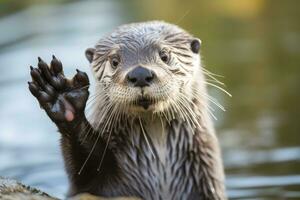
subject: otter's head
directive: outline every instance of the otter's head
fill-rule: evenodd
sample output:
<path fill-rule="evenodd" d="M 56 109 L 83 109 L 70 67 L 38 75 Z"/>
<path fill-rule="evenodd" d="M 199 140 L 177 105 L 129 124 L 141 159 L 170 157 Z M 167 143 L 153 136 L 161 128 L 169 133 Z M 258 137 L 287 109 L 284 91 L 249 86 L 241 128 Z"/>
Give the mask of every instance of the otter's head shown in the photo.
<path fill-rule="evenodd" d="M 90 63 L 97 83 L 96 91 L 101 93 L 102 99 L 110 104 L 128 112 L 133 113 L 150 112 L 154 113 L 163 112 L 171 107 L 189 102 L 193 92 L 193 86 L 203 79 L 203 77 L 200 72 L 200 58 L 199 56 L 200 40 L 192 36 L 185 31 L 176 26 L 162 22 L 148 22 L 125 25 L 120 27 L 108 36 L 102 39 L 92 48 L 86 49 L 86 56 Z"/>

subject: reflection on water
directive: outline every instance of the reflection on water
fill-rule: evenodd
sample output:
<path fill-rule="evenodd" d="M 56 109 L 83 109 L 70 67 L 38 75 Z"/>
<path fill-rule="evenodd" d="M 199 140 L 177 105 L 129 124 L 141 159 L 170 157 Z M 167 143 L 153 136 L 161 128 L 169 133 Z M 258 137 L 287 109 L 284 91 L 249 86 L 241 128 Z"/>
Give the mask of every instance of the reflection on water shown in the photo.
<path fill-rule="evenodd" d="M 227 84 L 226 88 L 234 95 L 231 99 L 210 87 L 210 92 L 228 109 L 224 114 L 216 109 L 215 114 L 218 118 L 216 125 L 223 150 L 228 192 L 231 199 L 293 199 L 300 198 L 300 163 L 299 130 L 300 108 L 298 104 L 300 97 L 299 88 L 300 40 L 299 7 L 287 1 L 246 0 L 242 1 L 232 0 L 217 3 L 213 1 L 196 1 L 184 4 L 179 1 L 109 1 L 105 1 L 79 1 L 63 3 L 57 1 L 53 4 L 35 4 L 30 1 L 24 1 L 18 6 L 6 1 L 0 4 L 0 71 L 0 119 L 1 123 L 0 138 L 0 175 L 13 177 L 23 182 L 40 188 L 58 197 L 63 197 L 67 189 L 67 181 L 59 149 L 59 137 L 54 126 L 38 106 L 27 90 L 28 66 L 36 63 L 36 57 L 40 56 L 48 61 L 53 53 L 64 62 L 66 75 L 72 75 L 76 67 L 90 73 L 84 54 L 84 50 L 117 25 L 131 21 L 162 19 L 178 24 L 203 40 L 202 55 L 208 69 L 227 78 L 219 78 Z"/>

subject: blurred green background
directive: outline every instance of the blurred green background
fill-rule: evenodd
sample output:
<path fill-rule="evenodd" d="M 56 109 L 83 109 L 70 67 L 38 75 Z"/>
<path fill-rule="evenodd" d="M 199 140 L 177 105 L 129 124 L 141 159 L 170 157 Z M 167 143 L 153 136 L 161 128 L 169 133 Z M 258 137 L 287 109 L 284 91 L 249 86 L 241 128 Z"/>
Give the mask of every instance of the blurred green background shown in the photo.
<path fill-rule="evenodd" d="M 50 62 L 52 53 L 61 59 L 65 66 L 67 75 L 73 75 L 75 68 L 90 72 L 84 53 L 85 49 L 93 45 L 99 38 L 119 25 L 126 23 L 157 19 L 177 24 L 202 40 L 201 54 L 206 68 L 212 72 L 224 76 L 218 79 L 226 84 L 226 89 L 233 95 L 232 99 L 219 91 L 209 87 L 209 92 L 223 104 L 227 111 L 223 112 L 216 108 L 215 114 L 218 119 L 215 123 L 222 147 L 227 178 L 227 188 L 230 199 L 300 199 L 300 107 L 298 103 L 300 98 L 300 1 L 292 0 L 279 1 L 273 0 L 197 0 L 191 1 L 169 0 L 120 0 L 90 1 L 0 0 L 0 152 L 0 175 L 12 177 L 31 185 L 38 187 L 58 197 L 63 197 L 67 189 L 67 183 L 59 148 L 59 137 L 55 127 L 40 109 L 36 101 L 29 94 L 26 81 L 29 80 L 29 65 L 36 65 L 38 55 Z"/>

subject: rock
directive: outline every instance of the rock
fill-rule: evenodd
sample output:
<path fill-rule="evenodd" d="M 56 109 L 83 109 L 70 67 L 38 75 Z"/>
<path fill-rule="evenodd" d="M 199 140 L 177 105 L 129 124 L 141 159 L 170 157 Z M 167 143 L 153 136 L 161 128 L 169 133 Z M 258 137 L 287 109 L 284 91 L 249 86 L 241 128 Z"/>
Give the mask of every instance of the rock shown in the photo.
<path fill-rule="evenodd" d="M 26 186 L 14 180 L 9 179 L 1 177 L 0 178 L 0 199 L 3 200 L 59 200 L 56 198 L 52 197 L 49 195 L 37 189 L 33 188 L 29 186 Z"/>
<path fill-rule="evenodd" d="M 76 196 L 70 199 L 71 200 L 141 200 L 140 198 L 130 197 L 121 197 L 111 198 L 99 197 L 91 195 L 87 193 L 83 193 L 83 194 L 76 195 Z"/>
<path fill-rule="evenodd" d="M 58 200 L 60 199 L 51 196 L 46 193 L 39 190 L 23 184 L 11 179 L 0 177 L 0 199 L 3 200 Z M 95 196 L 92 195 L 87 193 L 83 193 L 75 196 L 71 198 L 68 199 L 71 200 L 140 200 L 139 198 L 131 197 L 125 197 L 107 198 Z"/>

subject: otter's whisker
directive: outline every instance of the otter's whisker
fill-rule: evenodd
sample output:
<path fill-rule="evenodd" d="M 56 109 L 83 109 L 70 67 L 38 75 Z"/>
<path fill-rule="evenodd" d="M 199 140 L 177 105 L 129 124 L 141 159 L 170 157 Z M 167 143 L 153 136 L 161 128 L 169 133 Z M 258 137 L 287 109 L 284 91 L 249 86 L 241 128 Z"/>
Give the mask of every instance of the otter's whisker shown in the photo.
<path fill-rule="evenodd" d="M 205 81 L 203 82 L 206 83 L 208 85 L 210 85 L 220 90 L 226 94 L 230 97 L 232 97 L 232 95 L 224 89 L 219 86 L 216 85 L 212 83 Z"/>
<path fill-rule="evenodd" d="M 162 114 L 165 118 L 169 125 L 170 125 L 170 121 L 166 115 L 164 111 L 161 112 Z"/>
<path fill-rule="evenodd" d="M 189 104 L 189 103 L 193 103 L 192 101 L 188 102 L 188 101 L 183 95 L 179 95 L 178 100 L 178 101 L 183 109 L 185 109 L 187 114 L 186 114 L 193 126 L 194 128 L 198 126 L 199 128 L 200 126 L 197 120 L 196 121 L 197 117 L 196 115 L 195 115 L 193 110 L 188 106 L 185 106 Z"/>
<path fill-rule="evenodd" d="M 90 134 L 92 128 L 91 126 L 87 132 L 86 132 L 84 137 L 81 142 L 82 145 Z M 87 124 L 86 127 L 85 127 L 83 132 L 85 132 L 87 127 L 89 126 Z M 107 107 L 109 107 L 108 105 Z M 104 115 L 103 114 L 103 116 L 104 116 Z"/>
<path fill-rule="evenodd" d="M 206 81 L 213 83 L 219 84 L 223 86 L 225 86 L 225 84 L 219 81 L 218 81 L 211 79 L 206 78 Z"/>
<path fill-rule="evenodd" d="M 161 115 L 159 115 L 160 123 L 161 121 L 162 131 L 162 135 L 165 135 L 165 129 L 163 121 Z"/>
<path fill-rule="evenodd" d="M 84 133 L 84 137 L 81 139 L 80 144 L 83 144 L 86 140 L 89 135 L 90 135 L 92 128 L 92 126 L 90 126 L 87 124 L 85 124 L 83 128 L 83 131 L 82 132 Z M 77 127 L 78 126 L 80 122 L 79 122 L 73 127 Z"/>
<path fill-rule="evenodd" d="M 209 108 L 207 110 L 210 115 L 216 120 L 219 120 L 217 118 Z"/>
<path fill-rule="evenodd" d="M 95 148 L 100 137 L 100 135 L 99 133 L 94 143 L 90 152 L 82 165 L 78 173 L 79 176 L 82 172 L 82 171 L 84 168 L 91 155 Z"/>
<path fill-rule="evenodd" d="M 201 71 L 215 82 L 219 84 L 224 86 L 225 84 L 216 78 L 215 76 L 219 77 L 223 77 L 221 78 L 225 77 L 223 76 L 212 73 L 208 70 L 204 68 L 203 67 Z"/>
<path fill-rule="evenodd" d="M 156 160 L 156 157 L 152 148 L 151 147 L 150 142 L 149 144 L 148 137 L 146 135 L 144 128 L 142 124 L 141 118 L 139 117 L 138 117 L 141 129 L 144 136 L 144 138 L 148 146 L 150 151 L 151 151 L 151 153 Z"/>
<path fill-rule="evenodd" d="M 208 100 L 219 108 L 223 111 L 225 112 L 226 110 L 218 101 L 209 95 L 204 93 L 202 93 L 198 91 L 194 91 L 194 94 L 200 95 L 201 96 Z"/>
<path fill-rule="evenodd" d="M 202 69 L 205 73 L 210 74 L 210 75 L 219 77 L 224 78 L 224 76 L 219 74 L 216 74 L 212 72 L 205 68 L 202 68 Z"/>
<path fill-rule="evenodd" d="M 97 137 L 88 155 L 80 169 L 78 173 L 80 175 L 82 171 L 84 168 L 84 167 L 91 156 L 100 138 L 100 137 L 105 130 L 106 128 L 106 124 L 102 131 L 102 133 L 99 132 Z M 107 121 L 111 120 L 110 119 L 110 117 L 109 117 Z M 98 126 L 99 128 L 100 123 Z M 98 128 L 97 129 L 98 131 Z"/>
<path fill-rule="evenodd" d="M 185 110 L 185 106 L 182 103 L 180 98 L 178 98 L 176 102 L 175 100 L 174 106 L 175 104 L 178 110 L 179 110 L 179 114 L 181 114 L 181 116 L 184 120 L 185 121 L 191 125 L 189 126 L 193 127 L 191 126 L 195 127 L 195 124 L 194 124 L 192 119 L 188 112 Z M 193 123 L 191 124 L 189 123 Z"/>
<path fill-rule="evenodd" d="M 113 121 L 114 120 L 110 120 L 109 129 L 109 133 L 106 143 L 101 159 L 97 169 L 97 171 L 100 171 L 101 166 L 105 156 L 110 140 L 112 132 L 113 127 L 117 120 Z M 115 113 L 115 110 L 119 111 L 118 110 L 118 108 L 117 110 L 115 106 L 115 109 L 112 113 L 114 114 L 110 116 L 116 117 L 114 116 L 118 116 L 118 112 Z M 114 121 L 113 122 L 113 123 L 110 122 Z"/>

